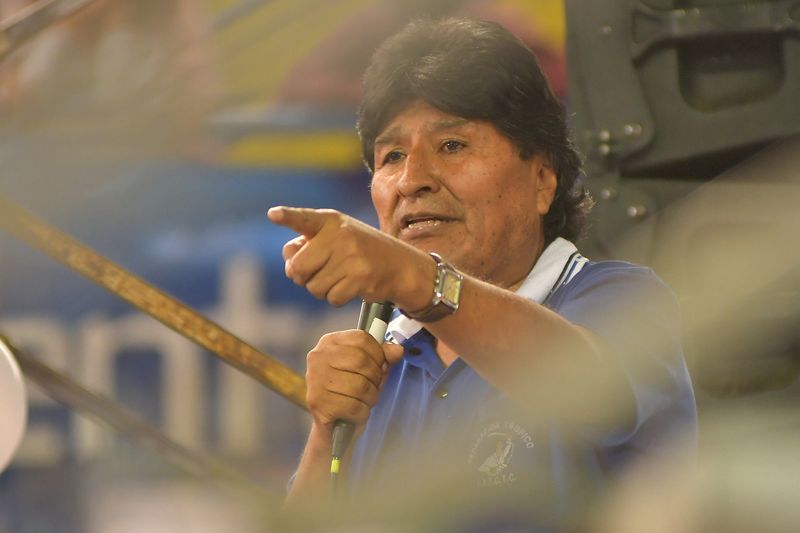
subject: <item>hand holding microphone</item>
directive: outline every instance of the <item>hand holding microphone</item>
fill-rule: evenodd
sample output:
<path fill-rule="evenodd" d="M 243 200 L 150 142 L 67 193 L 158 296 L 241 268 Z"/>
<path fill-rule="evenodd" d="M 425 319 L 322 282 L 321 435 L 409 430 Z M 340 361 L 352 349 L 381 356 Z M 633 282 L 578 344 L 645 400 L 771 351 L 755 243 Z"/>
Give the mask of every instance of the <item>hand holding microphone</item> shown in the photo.
<path fill-rule="evenodd" d="M 379 343 L 383 343 L 385 335 L 392 312 L 392 305 L 388 302 L 371 303 L 363 301 L 358 324 L 358 329 L 366 332 Z M 355 432 L 355 423 L 346 419 L 337 419 L 335 423 L 332 436 L 331 467 L 331 475 L 334 483 L 339 473 L 342 460 Z M 388 369 L 389 364 L 385 361 L 381 368 L 385 374 Z"/>
<path fill-rule="evenodd" d="M 400 360 L 403 354 L 402 346 L 382 342 L 385 328 L 380 322 L 387 322 L 391 310 L 390 306 L 364 304 L 359 326 L 363 328 L 325 334 L 308 354 L 306 375 L 307 387 L 307 402 L 316 427 L 329 435 L 333 446 L 334 434 L 337 440 L 335 452 L 340 462 L 353 435 L 361 431 L 368 420 L 371 408 L 377 403 L 381 388 L 391 366 Z M 350 424 L 339 424 L 340 429 L 334 431 L 336 422 L 342 420 Z M 381 308 L 383 318 L 375 319 L 376 311 Z"/>

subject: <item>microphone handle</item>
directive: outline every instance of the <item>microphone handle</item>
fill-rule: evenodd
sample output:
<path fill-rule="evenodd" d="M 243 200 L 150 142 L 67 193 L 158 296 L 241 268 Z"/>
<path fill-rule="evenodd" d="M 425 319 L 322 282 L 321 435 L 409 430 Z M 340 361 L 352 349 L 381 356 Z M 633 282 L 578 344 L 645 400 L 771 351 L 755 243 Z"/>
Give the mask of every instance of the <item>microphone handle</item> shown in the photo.
<path fill-rule="evenodd" d="M 363 301 L 358 322 L 358 328 L 369 333 L 378 343 L 383 343 L 385 334 L 393 309 L 391 302 L 371 302 Z M 332 441 L 332 457 L 337 460 L 341 460 L 345 453 L 353 437 L 355 429 L 355 424 L 349 420 L 337 419 L 334 425 Z"/>

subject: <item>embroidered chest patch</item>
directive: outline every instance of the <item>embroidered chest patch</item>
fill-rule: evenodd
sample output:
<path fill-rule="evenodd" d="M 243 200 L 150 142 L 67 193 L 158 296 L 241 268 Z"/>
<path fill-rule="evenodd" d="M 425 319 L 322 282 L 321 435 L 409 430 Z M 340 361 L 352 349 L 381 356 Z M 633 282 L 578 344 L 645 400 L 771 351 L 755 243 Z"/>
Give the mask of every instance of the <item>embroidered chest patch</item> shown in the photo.
<path fill-rule="evenodd" d="M 534 448 L 533 438 L 525 428 L 514 420 L 505 420 L 493 422 L 483 427 L 479 432 L 468 454 L 467 462 L 477 479 L 476 483 L 479 488 L 512 484 L 520 480 L 520 473 L 516 467 L 523 461 L 515 460 L 515 454 L 517 457 Z"/>

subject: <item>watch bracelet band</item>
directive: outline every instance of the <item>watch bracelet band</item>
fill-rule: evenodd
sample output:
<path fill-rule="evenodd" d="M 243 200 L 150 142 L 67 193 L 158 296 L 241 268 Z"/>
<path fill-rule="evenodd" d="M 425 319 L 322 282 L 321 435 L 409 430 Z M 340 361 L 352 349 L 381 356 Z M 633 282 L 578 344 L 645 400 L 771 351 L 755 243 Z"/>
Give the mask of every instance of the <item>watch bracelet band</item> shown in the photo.
<path fill-rule="evenodd" d="M 463 278 L 450 264 L 443 260 L 441 256 L 433 251 L 428 254 L 433 258 L 437 265 L 436 275 L 434 279 L 433 296 L 430 304 L 422 310 L 413 314 L 408 313 L 400 308 L 401 313 L 410 318 L 417 321 L 426 323 L 433 322 L 452 314 L 458 309 L 459 302 L 449 303 L 442 298 L 442 293 L 443 277 L 450 273 L 456 276 L 459 284 Z"/>

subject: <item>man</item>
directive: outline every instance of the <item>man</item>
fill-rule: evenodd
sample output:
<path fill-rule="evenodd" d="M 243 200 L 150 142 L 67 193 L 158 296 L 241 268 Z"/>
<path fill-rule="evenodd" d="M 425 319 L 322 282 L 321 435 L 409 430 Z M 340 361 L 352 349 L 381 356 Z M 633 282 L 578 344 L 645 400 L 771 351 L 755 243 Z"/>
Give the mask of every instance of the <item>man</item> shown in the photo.
<path fill-rule="evenodd" d="M 355 422 L 360 437 L 348 462 L 350 483 L 356 487 L 387 487 L 399 476 L 417 491 L 447 478 L 478 500 L 538 502 L 515 510 L 536 517 L 540 511 L 550 514 L 544 521 L 565 519 L 579 513 L 587 495 L 607 483 L 616 469 L 636 455 L 652 449 L 678 428 L 694 431 L 694 400 L 680 345 L 678 309 L 671 294 L 649 269 L 619 262 L 591 263 L 581 257 L 571 242 L 581 235 L 591 201 L 576 183 L 580 163 L 568 137 L 563 108 L 550 89 L 534 56 L 519 40 L 495 23 L 464 19 L 414 22 L 378 49 L 365 75 L 365 94 L 357 121 L 365 161 L 372 173 L 371 192 L 381 231 L 334 211 L 280 207 L 271 209 L 268 218 L 301 234 L 284 246 L 286 275 L 318 297 L 340 306 L 354 298 L 393 302 L 400 312 L 389 328 L 395 343 L 380 344 L 357 329 L 325 335 L 308 355 L 308 403 L 314 421 L 289 498 L 296 502 L 327 489 L 332 429 L 337 418 Z M 481 468 L 498 449 L 497 468 Z"/>

